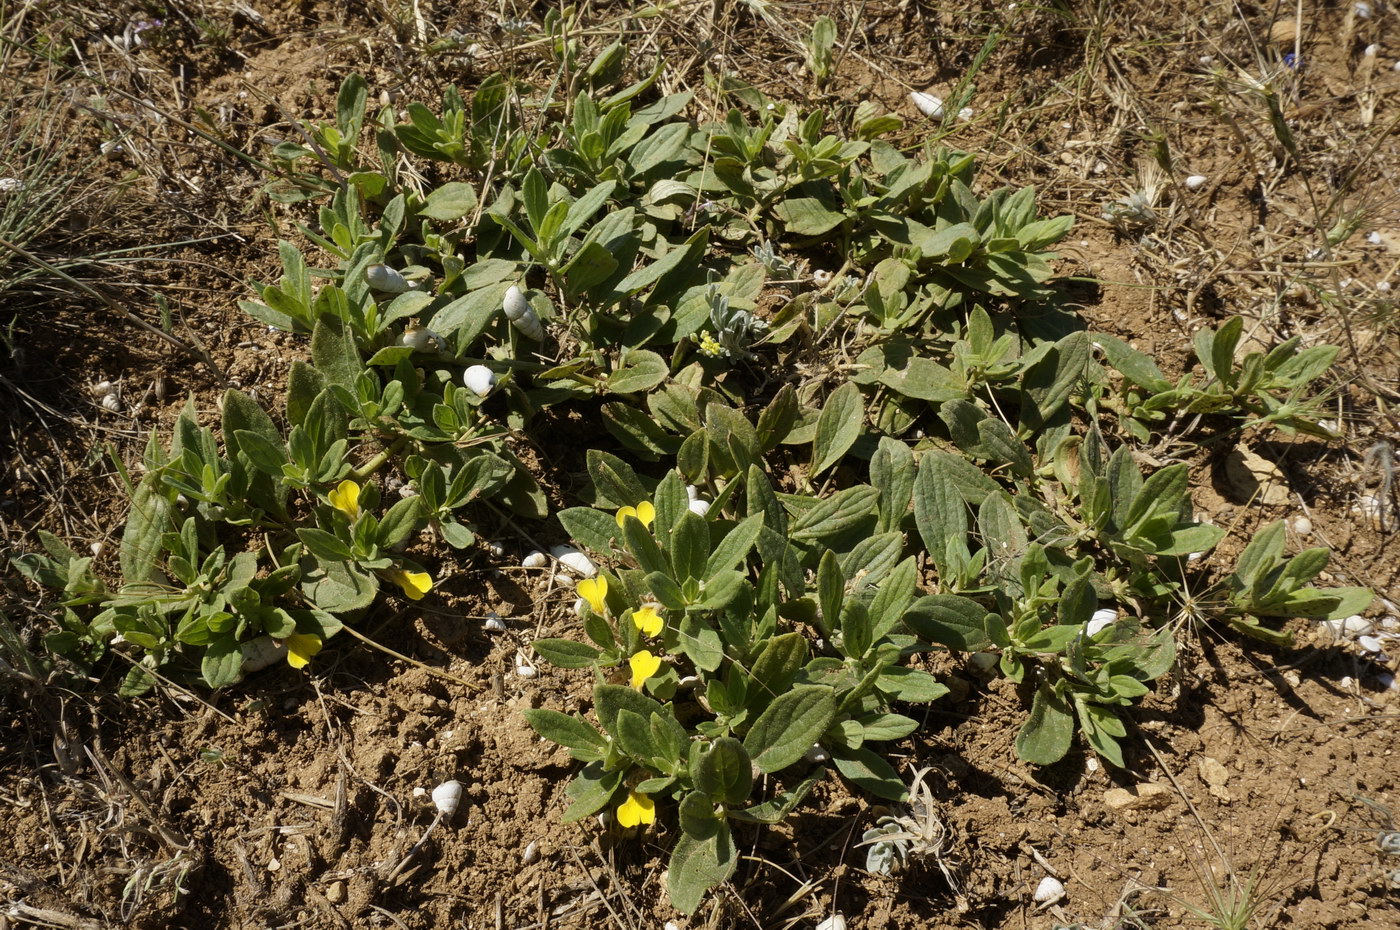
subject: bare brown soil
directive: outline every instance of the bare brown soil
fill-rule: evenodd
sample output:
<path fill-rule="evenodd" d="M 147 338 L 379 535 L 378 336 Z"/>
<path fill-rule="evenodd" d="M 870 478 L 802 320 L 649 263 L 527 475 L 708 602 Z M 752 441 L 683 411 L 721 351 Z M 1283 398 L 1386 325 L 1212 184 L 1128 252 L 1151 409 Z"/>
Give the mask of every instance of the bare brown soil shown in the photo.
<path fill-rule="evenodd" d="M 1012 744 L 1025 707 L 1014 687 L 937 657 L 931 668 L 955 690 L 893 754 L 902 773 L 924 768 L 953 838 L 945 874 L 930 860 L 888 879 L 865 873 L 860 837 L 882 811 L 829 780 L 785 826 L 746 833 L 740 871 L 694 919 L 670 908 L 661 881 L 674 824 L 637 837 L 560 821 L 570 759 L 524 726 L 522 707 L 588 710 L 588 676 L 541 666 L 535 679 L 515 673 L 533 638 L 575 634 L 571 590 L 513 565 L 558 528 L 491 526 L 508 553 L 433 557 L 438 587 L 423 604 L 385 603 L 359 626 L 368 637 L 461 680 L 450 682 L 340 637 L 305 675 L 281 667 L 216 695 L 169 687 L 132 702 L 61 684 L 0 686 L 0 927 L 662 927 L 811 927 L 838 911 L 852 928 L 1170 928 L 1195 925 L 1214 888 L 1250 887 L 1258 910 L 1241 928 L 1384 930 L 1400 926 L 1400 892 L 1387 885 L 1376 832 L 1400 827 L 1400 692 L 1383 685 L 1397 658 L 1373 658 L 1299 623 L 1296 649 L 1265 648 L 1207 623 L 1183 628 L 1179 668 L 1138 709 L 1125 772 L 1080 753 L 1044 771 L 1018 763 Z M 1153 455 L 1198 464 L 1197 510 L 1232 531 L 1220 554 L 1229 559 L 1268 521 L 1308 514 L 1313 532 L 1290 546 L 1331 545 L 1333 582 L 1370 585 L 1393 606 L 1400 597 L 1396 535 L 1352 510 L 1382 479 L 1364 458 L 1377 442 L 1396 443 L 1400 326 L 1377 281 L 1393 280 L 1400 245 L 1395 138 L 1394 8 L 1361 22 L 1343 5 L 1306 3 L 1298 103 L 1288 115 L 1301 152 L 1285 158 L 1256 107 L 1246 123 L 1239 97 L 1212 91 L 1201 55 L 1250 67 L 1268 51 L 1269 9 L 1197 2 L 1072 15 L 1049 7 L 1009 19 L 1002 3 L 954 11 L 894 2 L 833 10 L 847 46 L 828 104 L 872 99 L 924 127 L 905 95 L 910 88 L 950 92 L 994 26 L 1008 31 L 977 80 L 976 117 L 948 141 L 986 153 L 987 181 L 1040 185 L 1045 208 L 1079 215 L 1063 264 L 1077 309 L 1097 328 L 1131 340 L 1173 377 L 1189 364 L 1191 331 L 1243 313 L 1265 346 L 1295 332 L 1345 346 L 1335 376 L 1339 443 L 1292 442 L 1274 432 L 1251 442 L 1287 476 L 1288 505 L 1238 500 L 1213 475 L 1229 446 L 1155 448 Z M 209 354 L 213 368 L 92 301 L 37 290 L 13 295 L 11 341 L 23 351 L 0 372 L 0 415 L 5 425 L 1 557 L 31 548 L 38 527 L 102 552 L 98 565 L 112 572 L 126 505 L 108 452 L 131 464 L 151 427 L 166 428 L 189 395 L 205 417 L 226 385 L 275 399 L 304 342 L 259 326 L 236 308 L 250 280 L 275 277 L 275 238 L 294 235 L 299 212 L 266 201 L 256 172 L 178 124 L 134 115 L 127 157 L 94 163 L 113 180 L 135 178 L 116 216 L 102 219 L 111 248 L 203 239 L 118 268 L 94 266 L 81 276 L 151 323 L 159 293 L 174 307 L 175 337 Z M 353 68 L 395 99 L 432 99 L 447 80 L 468 88 L 500 63 L 494 12 L 421 3 L 433 35 L 456 28 L 488 49 L 485 60 L 417 55 L 412 12 L 396 27 L 380 4 L 286 4 L 251 17 L 240 4 L 76 10 L 66 25 L 31 12 L 24 34 L 48 28 L 116 88 L 192 125 L 209 113 L 224 141 L 262 157 L 295 117 L 324 115 L 340 79 Z M 681 4 L 652 38 L 692 85 L 714 56 L 774 94 L 801 100 L 812 92 L 795 45 L 744 9 Z M 1139 236 L 1121 236 L 1098 218 L 1104 204 L 1138 186 L 1157 139 L 1177 167 L 1158 202 L 1163 222 Z M 1343 208 L 1365 207 L 1380 245 L 1353 238 L 1299 287 L 1318 216 L 1335 220 Z M 559 506 L 582 485 L 577 457 L 548 447 L 522 450 Z M 433 806 L 424 792 L 448 777 L 466 785 L 462 810 L 426 836 Z M 6 576 L 6 614 L 20 626 L 40 617 L 36 592 Z M 141 47 L 124 52 L 105 41 L 138 20 L 165 18 Z M 104 412 L 88 386 L 120 379 L 127 410 Z M 1031 895 L 1048 873 L 1068 888 L 1063 901 L 1036 905 Z M 75 80 L 73 126 L 99 135 Z M 794 38 L 818 12 L 776 11 Z M 58 255 L 80 243 L 71 230 L 44 243 Z M 1209 177 L 1198 193 L 1179 186 L 1186 173 Z M 509 631 L 488 635 L 483 619 L 505 617 Z M 1362 48 L 1383 44 L 1369 72 Z M 140 415 L 129 410 L 159 380 Z"/>

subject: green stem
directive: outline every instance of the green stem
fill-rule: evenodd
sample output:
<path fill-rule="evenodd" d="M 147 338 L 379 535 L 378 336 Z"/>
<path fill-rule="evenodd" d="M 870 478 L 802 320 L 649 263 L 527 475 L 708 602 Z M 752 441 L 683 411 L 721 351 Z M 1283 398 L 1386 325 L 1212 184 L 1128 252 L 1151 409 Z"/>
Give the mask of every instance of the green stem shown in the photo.
<path fill-rule="evenodd" d="M 408 444 L 410 437 L 404 435 L 398 437 L 388 446 L 363 465 L 350 473 L 353 480 L 361 481 L 377 472 L 386 462 L 389 458 L 399 453 Z"/>

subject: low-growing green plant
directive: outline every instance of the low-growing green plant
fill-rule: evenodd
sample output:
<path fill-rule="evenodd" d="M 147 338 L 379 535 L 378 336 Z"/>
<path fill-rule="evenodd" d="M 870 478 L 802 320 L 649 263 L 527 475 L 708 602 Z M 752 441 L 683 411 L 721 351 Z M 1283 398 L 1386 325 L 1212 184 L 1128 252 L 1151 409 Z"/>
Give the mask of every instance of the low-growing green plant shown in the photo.
<path fill-rule="evenodd" d="M 792 526 L 773 525 L 761 491 L 767 480 L 751 466 L 747 517 L 725 518 L 724 511 L 740 509 L 736 497 L 717 498 L 703 517 L 691 509 L 683 478 L 674 469 L 650 492 L 622 461 L 594 454 L 590 469 L 601 494 L 621 507 L 616 512 L 575 507 L 559 516 L 578 542 L 623 559 L 623 567 L 580 583 L 588 643 L 560 639 L 536 641 L 535 650 L 557 666 L 594 669 L 597 725 L 547 709 L 526 712 L 532 726 L 587 764 L 567 791 L 573 801 L 565 819 L 579 819 L 614 805 L 624 827 L 653 821 L 657 796 L 675 803 L 683 833 L 672 854 L 668 882 L 673 904 L 693 912 L 705 890 L 730 875 L 738 859 L 730 823 L 781 821 L 821 775 L 793 773 L 794 784 L 771 799 L 753 798 L 756 773 L 779 774 L 800 763 L 830 762 L 842 776 L 869 792 L 898 801 L 907 795 L 903 782 L 869 745 L 909 735 L 918 722 L 894 711 L 894 703 L 935 701 L 947 689 L 904 661 L 917 645 L 901 624 L 915 597 L 915 563 L 910 557 L 896 562 L 899 547 L 855 548 L 844 559 L 825 546 L 785 552 L 797 570 L 784 581 L 781 557 L 754 574 L 754 550 L 780 544 L 788 530 L 797 542 L 833 538 L 867 517 L 878 492 L 865 487 L 857 504 L 851 496 L 806 511 Z M 801 565 L 815 562 L 815 587 L 808 590 Z"/>
<path fill-rule="evenodd" d="M 1124 378 L 1119 394 L 1104 397 L 1104 405 L 1121 413 L 1124 427 L 1133 437 L 1146 442 L 1154 426 L 1165 424 L 1169 415 L 1208 414 L 1232 417 L 1240 421 L 1240 427 L 1272 425 L 1287 434 L 1302 433 L 1331 439 L 1336 434 L 1321 425 L 1323 396 L 1308 393 L 1313 384 L 1329 370 L 1340 348 L 1323 344 L 1300 349 L 1301 337 L 1294 336 L 1267 352 L 1253 351 L 1236 363 L 1236 352 L 1243 330 L 1243 318 L 1233 317 L 1218 330 L 1200 329 L 1195 336 L 1194 349 L 1204 377 L 1188 374 L 1173 385 L 1148 357 L 1115 337 L 1099 334 L 1093 337 L 1108 361 Z"/>

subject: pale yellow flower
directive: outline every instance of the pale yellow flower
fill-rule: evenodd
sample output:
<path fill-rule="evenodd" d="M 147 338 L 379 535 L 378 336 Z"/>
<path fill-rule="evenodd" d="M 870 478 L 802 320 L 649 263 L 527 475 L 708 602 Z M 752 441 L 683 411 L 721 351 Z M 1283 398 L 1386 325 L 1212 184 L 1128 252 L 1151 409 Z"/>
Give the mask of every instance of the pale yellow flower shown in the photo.
<path fill-rule="evenodd" d="M 360 486 L 352 480 L 347 479 L 341 482 L 337 488 L 329 493 L 328 497 L 332 506 L 344 513 L 353 521 L 358 518 L 360 511 L 359 502 Z"/>
<path fill-rule="evenodd" d="M 643 501 L 635 507 L 625 506 L 617 510 L 616 520 L 619 527 L 623 527 L 627 517 L 631 516 L 639 520 L 649 529 L 655 520 L 655 509 L 651 501 Z"/>
<path fill-rule="evenodd" d="M 629 792 L 628 798 L 617 808 L 617 823 L 626 829 L 644 824 L 651 824 L 655 822 L 655 805 L 651 798 L 644 794 Z"/>
<path fill-rule="evenodd" d="M 313 634 L 294 633 L 285 640 L 288 652 L 287 656 L 288 662 L 293 668 L 301 669 L 307 666 L 311 658 L 321 650 L 323 645 L 321 638 Z"/>
<path fill-rule="evenodd" d="M 631 687 L 640 690 L 646 680 L 655 675 L 660 669 L 662 663 L 660 658 L 653 655 L 647 650 L 642 650 L 632 655 L 628 662 L 632 672 Z"/>
<path fill-rule="evenodd" d="M 387 577 L 396 584 L 400 586 L 405 596 L 412 600 L 421 600 L 433 586 L 433 580 L 427 572 L 411 572 L 400 569 L 392 569 L 387 572 Z"/>
<path fill-rule="evenodd" d="M 648 637 L 655 637 L 660 634 L 664 626 L 664 621 L 653 605 L 646 605 L 633 612 L 632 619 L 638 630 Z"/>
<path fill-rule="evenodd" d="M 578 582 L 576 589 L 578 594 L 586 600 L 594 612 L 601 615 L 605 609 L 605 600 L 608 589 L 607 579 L 600 575 L 595 578 L 584 579 Z"/>

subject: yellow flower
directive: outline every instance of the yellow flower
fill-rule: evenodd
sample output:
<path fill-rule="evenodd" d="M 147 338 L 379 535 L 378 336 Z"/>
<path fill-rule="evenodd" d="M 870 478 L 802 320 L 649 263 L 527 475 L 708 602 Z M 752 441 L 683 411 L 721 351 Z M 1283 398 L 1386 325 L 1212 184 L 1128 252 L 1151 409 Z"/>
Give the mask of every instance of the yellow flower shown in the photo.
<path fill-rule="evenodd" d="M 617 823 L 626 829 L 644 824 L 651 824 L 655 822 L 655 805 L 651 798 L 644 794 L 629 792 L 628 798 L 617 808 Z"/>
<path fill-rule="evenodd" d="M 665 623 L 653 605 L 646 605 L 633 612 L 632 619 L 638 630 L 648 637 L 654 637 L 660 634 Z"/>
<path fill-rule="evenodd" d="M 410 572 L 400 569 L 391 569 L 387 574 L 388 578 L 401 587 L 405 596 L 412 600 L 421 600 L 427 592 L 433 588 L 433 580 L 427 572 Z"/>
<path fill-rule="evenodd" d="M 630 657 L 629 662 L 632 673 L 631 686 L 640 690 L 646 680 L 654 675 L 661 669 L 661 658 L 652 655 L 648 650 L 641 650 Z"/>
<path fill-rule="evenodd" d="M 333 507 L 347 515 L 352 521 L 358 518 L 360 511 L 359 505 L 360 487 L 356 482 L 347 479 L 341 482 L 335 490 L 329 493 L 329 500 Z"/>
<path fill-rule="evenodd" d="M 578 582 L 576 589 L 579 595 L 585 599 L 594 612 L 600 615 L 604 613 L 605 602 L 608 586 L 606 578 L 600 575 L 595 578 L 584 579 Z"/>
<path fill-rule="evenodd" d="M 285 640 L 288 651 L 287 658 L 289 663 L 293 668 L 301 669 L 307 666 L 311 658 L 322 649 L 322 640 L 314 634 L 308 634 L 294 633 Z"/>
<path fill-rule="evenodd" d="M 616 516 L 617 523 L 620 528 L 624 526 L 626 518 L 630 516 L 639 520 L 649 529 L 655 520 L 655 509 L 652 503 L 644 500 L 635 507 L 625 506 L 618 510 Z"/>

